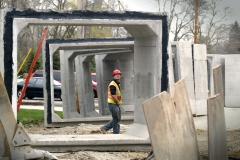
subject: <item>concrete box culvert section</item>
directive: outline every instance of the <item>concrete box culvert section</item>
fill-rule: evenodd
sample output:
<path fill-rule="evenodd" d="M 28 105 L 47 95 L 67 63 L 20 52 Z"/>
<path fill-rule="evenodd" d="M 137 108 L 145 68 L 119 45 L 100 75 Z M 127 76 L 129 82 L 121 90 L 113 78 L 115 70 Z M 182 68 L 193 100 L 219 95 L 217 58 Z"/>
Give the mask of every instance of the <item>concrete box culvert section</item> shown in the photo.
<path fill-rule="evenodd" d="M 149 79 L 154 79 L 154 83 L 157 86 L 152 86 L 149 93 L 153 94 L 150 96 L 143 96 L 143 98 L 139 95 L 137 97 L 136 105 L 140 106 L 142 101 L 146 99 L 146 97 L 150 97 L 163 90 L 167 90 L 168 80 L 167 61 L 168 57 L 167 50 L 168 37 L 167 20 L 167 15 L 160 15 L 145 13 L 134 12 L 118 13 L 79 11 L 65 12 L 61 13 L 55 12 L 37 12 L 33 10 L 18 11 L 15 10 L 7 12 L 5 17 L 4 46 L 4 79 L 10 100 L 12 102 L 13 108 L 16 106 L 16 101 L 11 99 L 16 99 L 16 86 L 12 85 L 16 83 L 17 59 L 17 36 L 21 29 L 28 25 L 72 25 L 85 26 L 98 25 L 113 26 L 124 27 L 135 39 L 135 48 L 140 50 L 136 51 L 142 54 L 147 54 L 149 63 L 145 63 L 145 65 L 150 64 L 149 67 L 145 67 L 145 72 L 141 67 L 137 67 L 141 72 L 140 76 L 143 72 L 145 77 L 149 77 L 148 72 L 153 76 Z M 146 90 L 142 89 L 141 88 L 141 92 L 136 92 L 140 94 Z M 141 118 L 140 123 L 146 123 Z M 147 62 L 145 57 L 143 61 Z M 138 73 L 136 68 L 135 73 Z M 164 69 L 162 71 L 162 65 Z M 15 108 L 14 113 L 16 114 Z M 139 62 L 140 64 L 144 63 Z"/>
<path fill-rule="evenodd" d="M 167 66 L 168 54 L 167 52 L 168 36 L 167 15 L 161 15 L 145 13 L 133 12 L 117 13 L 81 11 L 75 11 L 62 13 L 54 12 L 37 12 L 32 10 L 20 11 L 13 10 L 7 13 L 5 17 L 4 46 L 4 80 L 9 98 L 12 103 L 15 115 L 16 115 L 16 86 L 13 85 L 16 83 L 17 61 L 17 36 L 21 29 L 27 25 L 70 25 L 85 26 L 98 25 L 123 27 L 134 37 L 134 51 L 135 53 L 134 58 L 134 123 L 128 131 L 123 135 L 119 135 L 119 140 L 115 141 L 115 145 L 123 140 L 120 136 L 131 136 L 134 140 L 134 137 L 139 137 L 136 143 L 140 143 L 142 141 L 148 141 L 150 146 L 150 143 L 148 137 L 147 129 L 145 120 L 141 106 L 142 102 L 162 91 L 167 90 L 168 84 L 168 71 Z M 47 76 L 47 89 L 50 90 L 50 76 Z M 47 99 L 47 103 L 51 103 L 51 99 Z M 99 135 L 99 139 L 103 136 Z M 50 66 L 46 66 L 48 69 Z M 115 140 L 118 139 L 116 136 Z M 50 142 L 45 142 L 49 144 Z"/>
<path fill-rule="evenodd" d="M 88 56 L 82 55 L 82 56 L 78 56 L 75 58 L 76 74 L 76 86 L 72 85 L 72 86 L 68 83 L 71 78 L 73 69 L 68 68 L 67 66 L 71 66 L 74 67 L 73 62 L 74 61 L 67 59 L 68 55 L 72 56 L 71 55 L 71 53 L 76 53 L 72 51 L 62 51 L 61 53 L 61 65 L 63 76 L 68 77 L 64 79 L 62 83 L 63 87 L 63 106 L 66 106 L 68 110 L 66 110 L 66 114 L 64 118 L 74 118 L 89 117 L 93 117 L 100 116 L 95 110 L 94 102 L 93 97 L 93 91 L 91 81 L 90 62 L 93 57 L 93 55 Z M 118 55 L 123 55 L 132 54 L 132 51 L 128 50 L 122 51 L 100 52 L 97 53 L 111 54 Z M 74 89 L 75 87 L 78 92 L 78 97 L 80 105 L 80 114 L 76 112 L 76 103 L 74 100 L 76 99 L 75 95 L 75 91 Z M 108 105 L 99 105 L 99 109 L 100 115 L 106 107 Z M 100 94 L 105 94 L 105 92 L 101 92 L 101 89 L 97 89 Z M 100 79 L 98 83 L 101 87 L 102 82 Z M 98 100 L 99 100 L 101 96 L 99 96 Z M 81 55 L 81 52 L 77 52 L 80 54 Z M 64 54 L 62 54 L 62 52 L 64 52 Z"/>
<path fill-rule="evenodd" d="M 70 123 L 74 123 L 86 122 L 82 117 L 93 117 L 100 116 L 95 110 L 92 93 L 91 80 L 91 75 L 89 63 L 92 58 L 93 54 L 104 54 L 108 62 L 111 60 L 107 57 L 110 53 L 114 55 L 112 59 L 115 61 L 119 58 L 124 57 L 125 62 L 129 54 L 132 54 L 130 61 L 132 62 L 133 57 L 132 53 L 133 43 L 132 38 L 119 39 L 78 39 L 70 40 L 72 39 L 62 40 L 46 40 L 46 53 L 50 55 L 43 58 L 43 62 L 49 61 L 51 63 L 50 66 L 52 66 L 52 54 L 60 48 L 61 62 L 61 72 L 63 100 L 63 104 L 64 120 L 60 119 L 54 112 L 54 108 L 45 103 L 45 117 L 50 115 L 49 120 L 51 117 L 52 123 L 50 124 L 45 124 L 45 126 L 59 126 L 59 121 L 64 123 L 60 126 Z M 76 110 L 76 102 L 74 79 L 74 58 L 79 60 L 79 58 L 75 58 L 78 54 L 80 58 L 82 62 L 75 62 L 76 70 L 76 83 L 79 84 L 77 88 L 78 88 L 80 107 L 81 110 L 80 115 Z M 99 105 L 99 113 L 103 112 L 107 106 L 107 105 Z M 132 116 L 127 116 L 122 119 L 128 121 L 133 121 Z M 107 117 L 101 122 L 103 123 L 109 120 L 111 117 Z M 130 68 L 128 75 L 134 75 Z M 132 97 L 132 91 L 125 97 Z M 53 98 L 50 93 L 50 98 L 53 105 Z M 93 119 L 93 124 L 96 120 L 99 124 L 99 119 Z M 71 49 L 71 48 L 80 50 L 63 50 L 66 49 Z M 98 84 L 103 84 L 99 78 Z M 51 111 L 51 116 L 48 110 L 49 106 Z M 97 68 L 102 68 L 102 66 L 97 66 Z M 75 118 L 80 118 L 78 122 Z M 50 77 L 53 69 L 51 68 Z M 100 92 L 101 94 L 105 94 L 105 92 Z M 131 99 L 131 103 L 133 103 L 133 99 Z M 111 72 L 106 74 L 111 75 Z M 112 75 L 109 80 L 109 82 L 112 78 Z M 86 49 L 88 48 L 95 48 L 93 49 Z M 125 68 L 129 66 L 124 65 Z M 103 99 L 102 102 L 106 102 Z M 102 49 L 97 49 L 100 47 Z M 86 85 L 91 85 L 87 87 Z M 69 119 L 71 117 L 72 121 Z M 126 75 L 126 72 L 123 74 Z M 44 73 L 48 74 L 47 72 Z M 67 118 L 68 120 L 64 119 Z"/>

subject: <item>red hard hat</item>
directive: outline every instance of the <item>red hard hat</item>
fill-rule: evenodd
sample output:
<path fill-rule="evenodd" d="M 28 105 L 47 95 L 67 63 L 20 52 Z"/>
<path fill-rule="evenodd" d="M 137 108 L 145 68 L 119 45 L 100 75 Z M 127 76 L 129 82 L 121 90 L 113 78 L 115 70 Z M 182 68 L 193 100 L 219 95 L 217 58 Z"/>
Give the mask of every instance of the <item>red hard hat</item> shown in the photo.
<path fill-rule="evenodd" d="M 116 69 L 115 69 L 112 74 L 113 76 L 118 74 L 122 75 L 121 74 L 120 70 Z"/>

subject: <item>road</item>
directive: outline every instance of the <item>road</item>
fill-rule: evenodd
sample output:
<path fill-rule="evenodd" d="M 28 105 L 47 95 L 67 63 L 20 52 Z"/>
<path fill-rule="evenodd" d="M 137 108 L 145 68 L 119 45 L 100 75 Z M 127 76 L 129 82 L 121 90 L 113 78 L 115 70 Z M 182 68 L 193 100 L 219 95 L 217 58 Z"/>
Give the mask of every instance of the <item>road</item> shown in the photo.
<path fill-rule="evenodd" d="M 28 103 L 32 104 L 37 103 L 44 103 L 44 99 L 42 98 L 37 98 L 29 99 L 27 98 L 22 100 L 22 104 Z M 58 106 L 62 106 L 62 102 L 59 98 L 55 98 L 54 100 L 54 104 Z"/>
<path fill-rule="evenodd" d="M 27 99 L 23 99 L 22 104 L 20 107 L 20 108 L 29 109 L 39 109 L 43 110 L 44 108 L 44 99 L 42 98 L 37 98 L 29 99 L 25 98 Z M 62 111 L 62 101 L 58 99 L 55 99 L 54 102 L 54 109 L 58 111 Z M 96 97 L 94 100 L 95 107 L 98 107 L 98 100 Z"/>

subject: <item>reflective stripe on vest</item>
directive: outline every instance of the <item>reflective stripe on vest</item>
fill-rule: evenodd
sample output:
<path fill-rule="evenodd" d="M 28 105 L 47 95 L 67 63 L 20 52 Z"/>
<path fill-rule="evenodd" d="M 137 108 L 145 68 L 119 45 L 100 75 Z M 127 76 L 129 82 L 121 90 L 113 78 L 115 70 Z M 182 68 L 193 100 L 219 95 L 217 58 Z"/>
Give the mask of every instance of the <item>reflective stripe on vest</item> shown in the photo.
<path fill-rule="evenodd" d="M 112 97 L 110 90 L 110 86 L 113 85 L 116 87 L 116 94 L 120 104 L 122 104 L 122 99 L 121 92 L 118 86 L 115 81 L 113 81 L 109 84 L 108 89 L 108 103 L 116 104 L 116 103 Z"/>

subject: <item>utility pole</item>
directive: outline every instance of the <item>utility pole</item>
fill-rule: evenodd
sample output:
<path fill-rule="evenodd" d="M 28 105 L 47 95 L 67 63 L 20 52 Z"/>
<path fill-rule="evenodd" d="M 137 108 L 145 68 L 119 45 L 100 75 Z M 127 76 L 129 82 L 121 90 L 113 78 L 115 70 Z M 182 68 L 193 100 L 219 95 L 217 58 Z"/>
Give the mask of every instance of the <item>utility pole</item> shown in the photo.
<path fill-rule="evenodd" d="M 197 42 L 198 28 L 198 0 L 194 0 L 196 1 L 195 8 L 195 22 L 194 35 L 194 44 L 195 44 L 199 43 Z"/>

